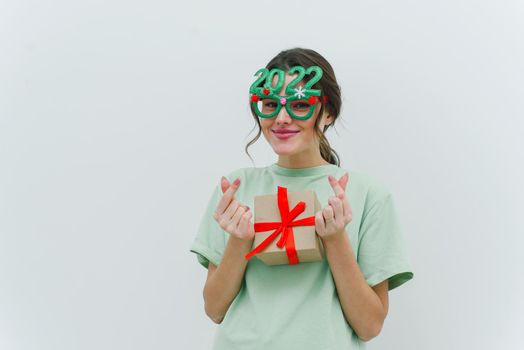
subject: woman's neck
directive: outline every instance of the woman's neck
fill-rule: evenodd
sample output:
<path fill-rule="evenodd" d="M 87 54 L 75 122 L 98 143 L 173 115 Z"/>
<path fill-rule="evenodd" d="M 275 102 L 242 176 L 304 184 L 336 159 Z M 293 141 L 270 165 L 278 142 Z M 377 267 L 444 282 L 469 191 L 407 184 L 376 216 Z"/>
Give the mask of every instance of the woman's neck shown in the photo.
<path fill-rule="evenodd" d="M 321 157 L 320 152 L 319 153 L 314 155 L 306 154 L 299 154 L 288 156 L 283 155 L 279 155 L 277 165 L 286 168 L 306 168 L 313 167 L 331 164 Z"/>

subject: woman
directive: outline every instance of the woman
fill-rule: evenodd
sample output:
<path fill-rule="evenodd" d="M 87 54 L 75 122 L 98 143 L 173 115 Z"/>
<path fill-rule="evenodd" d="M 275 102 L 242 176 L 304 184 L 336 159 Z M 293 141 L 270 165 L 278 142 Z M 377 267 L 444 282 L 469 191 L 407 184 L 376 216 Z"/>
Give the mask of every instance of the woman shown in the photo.
<path fill-rule="evenodd" d="M 257 79 L 250 89 L 250 107 L 260 133 L 246 146 L 246 150 L 262 133 L 278 157 L 277 163 L 261 168 L 244 168 L 233 171 L 215 187 L 191 249 L 197 256 L 199 263 L 209 270 L 204 289 L 205 312 L 218 326 L 213 349 L 363 349 L 366 342 L 380 333 L 388 311 L 388 291 L 399 286 L 413 277 L 408 260 L 393 198 L 388 189 L 373 177 L 356 171 L 348 172 L 340 168 L 338 155 L 330 146 L 323 133 L 338 119 L 341 106 L 340 90 L 331 66 L 317 51 L 296 48 L 281 52 L 256 74 Z M 255 257 L 246 260 L 246 256 L 253 248 L 254 233 L 252 208 L 254 196 L 275 193 L 277 186 L 284 186 L 290 191 L 314 190 L 323 208 L 315 214 L 315 228 L 325 250 L 325 260 L 314 262 L 268 266 Z"/>

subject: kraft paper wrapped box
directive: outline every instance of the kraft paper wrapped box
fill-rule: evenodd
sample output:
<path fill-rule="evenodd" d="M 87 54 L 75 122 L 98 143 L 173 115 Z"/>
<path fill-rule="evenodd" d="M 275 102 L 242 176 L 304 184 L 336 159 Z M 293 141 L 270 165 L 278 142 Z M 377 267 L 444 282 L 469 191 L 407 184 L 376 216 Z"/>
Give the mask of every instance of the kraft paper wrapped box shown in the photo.
<path fill-rule="evenodd" d="M 246 259 L 255 256 L 267 265 L 278 265 L 287 264 L 291 265 L 308 262 L 322 261 L 326 255 L 320 238 L 315 232 L 315 213 L 322 209 L 314 191 L 288 192 L 287 188 L 278 186 L 277 194 L 255 196 L 254 201 L 255 219 L 254 223 L 255 229 L 255 234 L 252 251 L 246 255 Z"/>

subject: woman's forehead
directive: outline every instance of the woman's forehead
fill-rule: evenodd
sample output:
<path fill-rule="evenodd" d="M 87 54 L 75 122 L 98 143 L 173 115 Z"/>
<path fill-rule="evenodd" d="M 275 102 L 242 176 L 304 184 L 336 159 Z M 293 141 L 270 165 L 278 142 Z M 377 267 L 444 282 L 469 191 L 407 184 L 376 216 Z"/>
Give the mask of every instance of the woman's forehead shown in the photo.
<path fill-rule="evenodd" d="M 291 75 L 286 73 L 284 77 L 285 77 L 284 83 L 282 87 L 280 92 L 278 93 L 280 96 L 284 96 L 287 85 L 294 79 L 298 76 L 298 73 L 291 74 Z M 272 79 L 272 86 L 276 86 L 278 80 L 278 76 L 279 75 L 275 74 Z M 302 80 L 295 85 L 295 87 L 299 87 L 304 85 L 306 81 Z"/>

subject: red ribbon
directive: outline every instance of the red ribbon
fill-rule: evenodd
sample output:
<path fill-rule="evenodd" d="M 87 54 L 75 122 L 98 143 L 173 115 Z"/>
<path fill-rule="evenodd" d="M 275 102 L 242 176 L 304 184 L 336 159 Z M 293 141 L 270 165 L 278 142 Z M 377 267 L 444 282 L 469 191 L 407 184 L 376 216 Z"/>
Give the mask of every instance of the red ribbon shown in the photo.
<path fill-rule="evenodd" d="M 270 222 L 254 223 L 254 232 L 262 232 L 277 229 L 244 257 L 247 261 L 254 255 L 260 252 L 265 248 L 276 238 L 278 234 L 282 233 L 280 240 L 277 242 L 277 246 L 281 248 L 285 245 L 289 263 L 291 265 L 299 263 L 294 240 L 293 226 L 315 226 L 315 217 L 313 216 L 308 217 L 298 220 L 294 220 L 297 216 L 305 210 L 306 204 L 301 200 L 290 212 L 287 194 L 287 188 L 278 186 L 277 199 L 281 218 L 281 222 Z"/>

